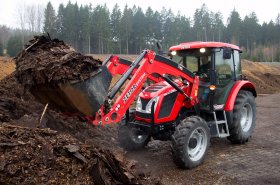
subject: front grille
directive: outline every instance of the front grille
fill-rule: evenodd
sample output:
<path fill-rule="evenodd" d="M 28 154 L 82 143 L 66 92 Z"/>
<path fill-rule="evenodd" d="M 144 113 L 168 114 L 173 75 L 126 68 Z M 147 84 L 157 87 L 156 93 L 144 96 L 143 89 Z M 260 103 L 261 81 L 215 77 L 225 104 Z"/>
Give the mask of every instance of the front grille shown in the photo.
<path fill-rule="evenodd" d="M 160 110 L 158 117 L 159 118 L 163 118 L 169 116 L 173 107 L 178 94 L 178 91 L 176 91 L 174 92 L 169 94 L 165 96 L 161 105 Z"/>
<path fill-rule="evenodd" d="M 156 92 L 166 86 L 164 85 L 153 85 L 149 87 L 144 91 L 147 92 Z"/>
<path fill-rule="evenodd" d="M 151 99 L 146 99 L 140 98 L 142 105 L 142 110 L 145 110 L 147 105 L 150 100 Z"/>
<path fill-rule="evenodd" d="M 151 119 L 151 114 L 139 112 L 136 111 L 136 116 L 142 118 L 147 119 Z"/>

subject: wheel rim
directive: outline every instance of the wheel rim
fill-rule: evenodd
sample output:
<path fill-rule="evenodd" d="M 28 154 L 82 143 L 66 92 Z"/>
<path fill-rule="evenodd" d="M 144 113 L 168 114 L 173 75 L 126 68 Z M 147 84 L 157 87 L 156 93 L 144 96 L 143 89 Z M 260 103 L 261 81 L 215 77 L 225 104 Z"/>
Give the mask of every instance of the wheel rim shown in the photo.
<path fill-rule="evenodd" d="M 144 142 L 148 137 L 148 135 L 144 135 L 138 134 L 138 130 L 134 128 L 132 130 L 131 128 L 130 134 L 132 139 L 135 143 L 139 143 L 139 144 Z"/>
<path fill-rule="evenodd" d="M 207 146 L 207 135 L 205 129 L 204 129 L 201 127 L 197 128 L 196 128 L 192 133 L 188 141 L 188 143 L 187 148 L 189 157 L 192 161 L 196 161 L 200 160 L 203 156 L 206 150 Z"/>
<path fill-rule="evenodd" d="M 243 107 L 241 113 L 241 122 L 240 120 L 241 127 L 244 132 L 248 132 L 250 130 L 252 123 L 253 113 L 252 106 L 248 103 L 246 103 Z"/>

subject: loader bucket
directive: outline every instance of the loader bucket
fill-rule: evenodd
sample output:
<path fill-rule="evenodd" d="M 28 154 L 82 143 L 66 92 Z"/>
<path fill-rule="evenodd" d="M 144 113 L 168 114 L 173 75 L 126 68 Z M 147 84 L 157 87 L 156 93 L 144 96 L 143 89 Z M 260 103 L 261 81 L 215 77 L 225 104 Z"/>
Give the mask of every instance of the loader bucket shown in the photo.
<path fill-rule="evenodd" d="M 100 109 L 101 105 L 103 105 L 108 93 L 109 87 L 112 79 L 112 75 L 108 70 L 106 66 L 102 66 L 98 69 L 97 73 L 87 80 L 74 83 L 66 83 L 61 85 L 49 84 L 42 85 L 34 87 L 30 90 L 37 100 L 44 104 L 49 103 L 50 106 L 64 112 L 72 113 L 76 113 L 78 112 L 88 116 L 93 115 Z"/>

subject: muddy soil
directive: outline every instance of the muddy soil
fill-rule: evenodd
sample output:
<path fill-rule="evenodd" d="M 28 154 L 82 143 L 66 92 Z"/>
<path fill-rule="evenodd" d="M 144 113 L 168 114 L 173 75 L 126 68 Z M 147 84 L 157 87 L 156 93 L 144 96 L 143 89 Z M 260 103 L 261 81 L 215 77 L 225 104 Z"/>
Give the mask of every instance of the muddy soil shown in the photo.
<path fill-rule="evenodd" d="M 20 83 L 26 86 L 32 86 L 42 84 L 59 84 L 69 82 L 76 82 L 85 80 L 89 78 L 94 75 L 101 64 L 101 61 L 97 60 L 90 56 L 85 56 L 75 51 L 76 50 L 63 42 L 57 39 L 52 39 L 48 36 L 35 36 L 34 39 L 30 40 L 28 45 L 15 57 L 16 69 L 16 77 Z"/>
<path fill-rule="evenodd" d="M 44 63 L 47 63 L 47 58 L 43 60 L 38 59 L 37 63 L 44 62 L 39 65 L 28 63 L 28 57 L 34 57 L 29 52 L 38 52 L 30 49 L 27 53 L 24 50 L 22 55 L 28 55 L 25 60 L 21 60 L 17 59 L 17 63 L 23 62 L 18 66 L 23 67 L 0 81 L 0 184 L 107 184 L 159 184 L 158 180 L 147 177 L 140 171 L 134 170 L 135 163 L 124 159 L 122 150 L 117 146 L 116 137 L 116 126 L 100 127 L 95 127 L 74 117 L 68 117 L 49 109 L 41 120 L 40 118 L 45 107 L 37 102 L 28 90 L 28 86 L 35 86 L 41 83 L 49 83 L 48 78 L 41 80 L 44 75 L 44 70 L 49 70 L 48 66 L 44 68 Z M 68 79 L 76 78 L 76 76 L 65 77 L 59 73 L 62 78 L 52 78 L 50 82 L 55 83 L 62 83 L 61 79 Z M 66 61 L 77 59 L 74 55 L 81 56 L 75 53 Z M 39 47 L 43 59 L 45 56 L 43 49 Z M 18 77 L 23 77 L 26 81 L 20 81 Z M 41 64 L 43 69 L 36 72 Z M 29 69 L 34 70 L 31 75 Z M 59 47 L 64 47 L 60 42 Z M 99 65 L 95 62 L 94 67 Z M 61 63 L 65 64 L 65 60 Z"/>
<path fill-rule="evenodd" d="M 126 162 L 123 157 L 123 151 L 117 146 L 116 137 L 116 126 L 100 127 L 96 127 L 73 117 L 66 117 L 50 110 L 39 124 L 39 120 L 44 107 L 36 101 L 28 91 L 24 91 L 23 86 L 18 83 L 14 75 L 14 73 L 0 81 L 0 92 L 1 96 L 0 103 L 0 184 L 71 184 L 71 182 L 76 182 L 82 184 L 132 184 L 136 183 L 141 184 L 156 184 L 158 180 L 151 180 L 142 173 L 132 169 L 136 165 L 132 162 Z M 68 150 L 74 149 L 80 151 L 77 155 Z M 47 129 L 36 129 L 39 128 L 51 128 L 51 130 Z M 69 149 L 68 146 L 73 147 Z"/>
<path fill-rule="evenodd" d="M 113 154 L 110 150 L 100 149 L 98 146 L 88 145 L 74 138 L 68 134 L 60 134 L 55 131 L 48 129 L 33 129 L 15 126 L 9 126 L 2 125 L 0 128 L 0 183 L 3 184 L 145 184 L 150 182 L 143 176 L 134 176 L 130 169 L 134 164 L 124 160 L 122 155 Z"/>

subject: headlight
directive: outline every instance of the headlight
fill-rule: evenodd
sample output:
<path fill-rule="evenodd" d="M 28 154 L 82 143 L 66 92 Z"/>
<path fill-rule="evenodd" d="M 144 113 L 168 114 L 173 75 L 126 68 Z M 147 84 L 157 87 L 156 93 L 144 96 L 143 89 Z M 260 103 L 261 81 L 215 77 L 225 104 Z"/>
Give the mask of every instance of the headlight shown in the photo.
<path fill-rule="evenodd" d="M 136 105 L 136 111 L 137 111 L 141 112 L 142 108 L 142 103 L 140 97 L 138 97 Z"/>
<path fill-rule="evenodd" d="M 156 98 L 151 99 L 148 103 L 146 107 L 146 109 L 145 111 L 144 109 L 145 113 L 151 113 L 151 108 L 154 101 L 155 103 L 154 109 L 155 107 L 156 109 L 156 107 L 159 97 L 154 97 Z"/>
<path fill-rule="evenodd" d="M 145 109 L 142 109 L 142 102 L 140 98 L 141 97 L 138 97 L 136 105 L 136 111 L 148 114 L 152 113 L 151 112 L 151 108 L 154 101 L 155 103 L 155 108 L 156 108 L 158 101 L 159 97 L 152 98 L 147 104 Z"/>

